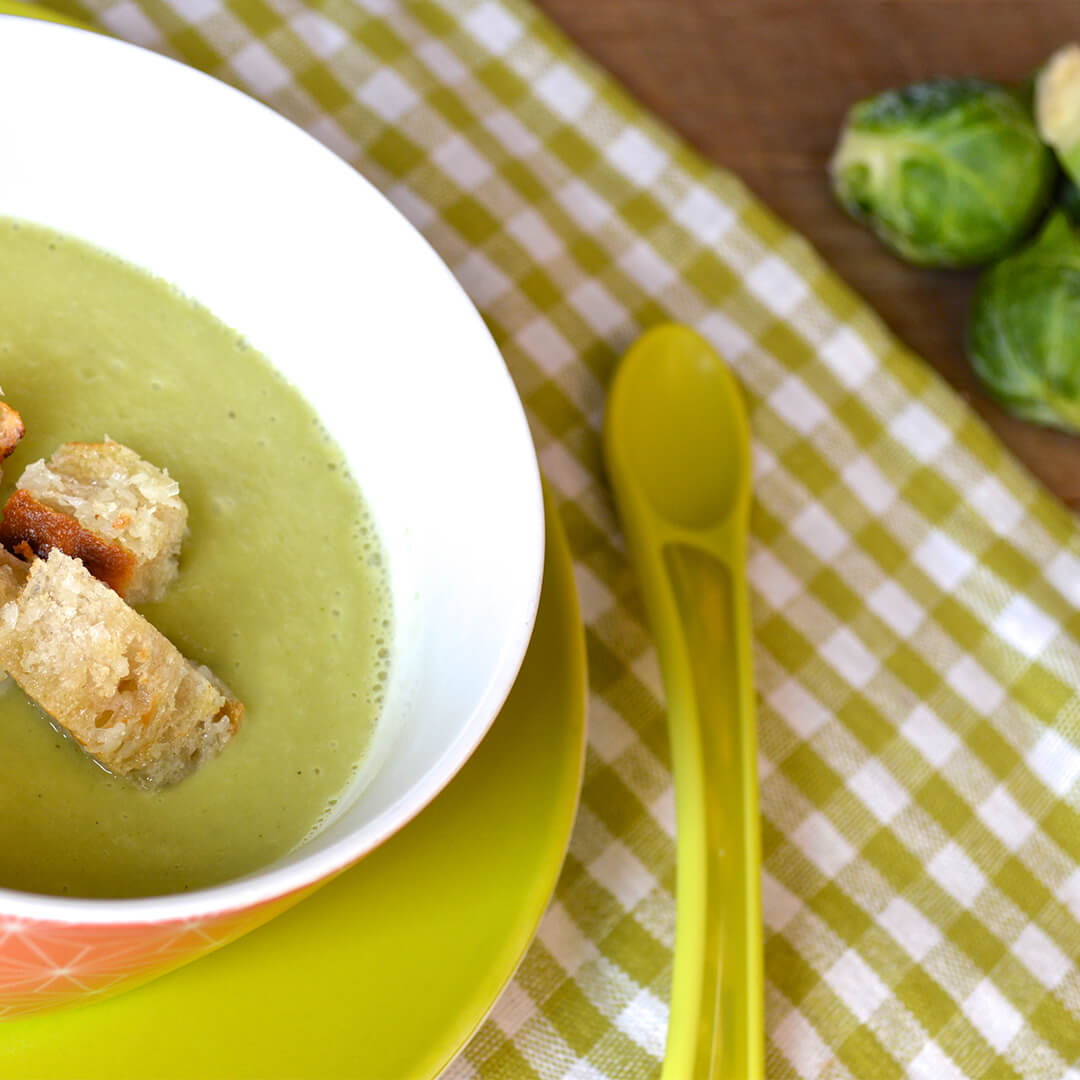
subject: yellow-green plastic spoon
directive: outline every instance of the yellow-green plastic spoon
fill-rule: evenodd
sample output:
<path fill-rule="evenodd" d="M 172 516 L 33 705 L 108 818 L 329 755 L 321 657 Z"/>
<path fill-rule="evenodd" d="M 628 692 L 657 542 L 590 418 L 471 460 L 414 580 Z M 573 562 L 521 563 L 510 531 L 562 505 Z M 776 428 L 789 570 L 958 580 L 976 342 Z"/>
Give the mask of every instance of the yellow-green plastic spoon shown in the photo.
<path fill-rule="evenodd" d="M 750 493 L 750 447 L 747 420 L 738 385 L 723 362 L 700 336 L 681 325 L 662 325 L 647 332 L 624 357 L 611 389 L 605 426 L 605 458 L 630 556 L 638 575 L 659 656 L 667 699 L 677 811 L 677 927 L 670 1018 L 662 1080 L 761 1080 L 764 1071 L 759 829 L 750 625 L 745 575 L 745 555 Z"/>

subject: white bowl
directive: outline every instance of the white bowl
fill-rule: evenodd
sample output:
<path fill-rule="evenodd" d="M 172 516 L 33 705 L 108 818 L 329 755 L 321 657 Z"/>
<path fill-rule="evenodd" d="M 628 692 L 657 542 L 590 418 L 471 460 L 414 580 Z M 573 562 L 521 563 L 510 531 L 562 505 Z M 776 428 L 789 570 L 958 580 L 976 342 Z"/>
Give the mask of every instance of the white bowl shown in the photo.
<path fill-rule="evenodd" d="M 0 890 L 0 920 L 27 938 L 61 924 L 91 943 L 120 937 L 151 953 L 164 932 L 197 924 L 214 941 L 230 939 L 368 852 L 422 809 L 466 761 L 498 713 L 524 656 L 536 612 L 543 566 L 543 511 L 538 469 L 525 417 L 505 366 L 483 322 L 447 269 L 397 210 L 344 162 L 293 125 L 234 89 L 156 54 L 84 31 L 20 18 L 0 17 L 0 214 L 37 222 L 92 242 L 174 284 L 244 335 L 305 395 L 345 452 L 367 498 L 389 557 L 396 625 L 392 671 L 373 759 L 379 766 L 359 796 L 333 823 L 293 855 L 242 879 L 195 893 L 135 900 L 77 900 Z M 20 1012 L 0 973 L 0 1015 Z M 150 955 L 135 981 L 156 972 Z"/>

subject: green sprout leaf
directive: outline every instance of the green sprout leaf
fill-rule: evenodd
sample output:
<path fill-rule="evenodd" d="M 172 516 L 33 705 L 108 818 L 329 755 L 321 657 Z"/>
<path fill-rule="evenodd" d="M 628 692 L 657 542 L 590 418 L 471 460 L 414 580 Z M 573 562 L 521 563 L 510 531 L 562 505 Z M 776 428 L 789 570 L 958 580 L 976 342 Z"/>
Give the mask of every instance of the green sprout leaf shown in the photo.
<path fill-rule="evenodd" d="M 1060 187 L 1057 198 L 1057 203 L 1068 217 L 1072 225 L 1080 227 L 1080 187 L 1066 176 Z"/>

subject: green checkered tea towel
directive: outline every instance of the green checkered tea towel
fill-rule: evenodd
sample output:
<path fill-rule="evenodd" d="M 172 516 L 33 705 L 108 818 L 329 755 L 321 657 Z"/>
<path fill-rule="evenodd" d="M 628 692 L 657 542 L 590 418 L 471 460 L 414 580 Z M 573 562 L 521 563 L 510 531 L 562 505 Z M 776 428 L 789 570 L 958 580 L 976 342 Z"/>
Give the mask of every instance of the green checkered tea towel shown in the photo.
<path fill-rule="evenodd" d="M 749 398 L 757 461 L 750 570 L 759 703 L 768 1076 L 775 1078 L 1080 1077 L 1080 535 L 1076 522 L 1014 463 L 978 419 L 835 278 L 810 248 L 729 177 L 701 160 L 630 100 L 522 0 L 58 0 L 69 12 L 233 82 L 295 121 L 359 168 L 420 228 L 468 290 L 497 338 L 527 409 L 543 469 L 560 497 L 586 622 L 592 692 L 587 772 L 579 819 L 556 897 L 514 982 L 447 1076 L 599 1080 L 656 1076 L 663 1051 L 674 932 L 674 806 L 660 678 L 601 469 L 600 434 L 607 382 L 618 357 L 647 325 L 672 318 L 696 326 L 733 365 Z"/>

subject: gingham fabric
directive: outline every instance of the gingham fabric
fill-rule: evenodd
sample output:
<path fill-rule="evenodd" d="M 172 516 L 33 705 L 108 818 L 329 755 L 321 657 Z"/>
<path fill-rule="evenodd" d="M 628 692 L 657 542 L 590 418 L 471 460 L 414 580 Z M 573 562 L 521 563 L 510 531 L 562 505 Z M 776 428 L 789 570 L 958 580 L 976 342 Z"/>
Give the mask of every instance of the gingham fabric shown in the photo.
<path fill-rule="evenodd" d="M 608 1080 L 657 1076 L 663 1052 L 674 935 L 675 819 L 660 675 L 601 469 L 600 438 L 606 387 L 618 357 L 647 325 L 673 318 L 696 326 L 732 364 L 747 393 L 755 441 L 756 480 L 749 565 L 758 681 L 768 1075 L 772 1078 L 1080 1077 L 1080 539 L 1076 522 L 1011 460 L 979 420 L 850 293 L 808 247 L 729 176 L 703 162 L 583 59 L 537 11 L 515 0 L 66 0 L 64 7 L 124 38 L 171 54 L 243 88 L 307 129 L 369 177 L 430 240 L 469 292 L 498 340 L 530 417 L 541 466 L 556 491 L 573 550 L 587 634 L 591 691 L 587 769 L 581 810 L 557 893 L 526 959 L 490 1017 L 449 1070 L 448 1077 Z"/>

